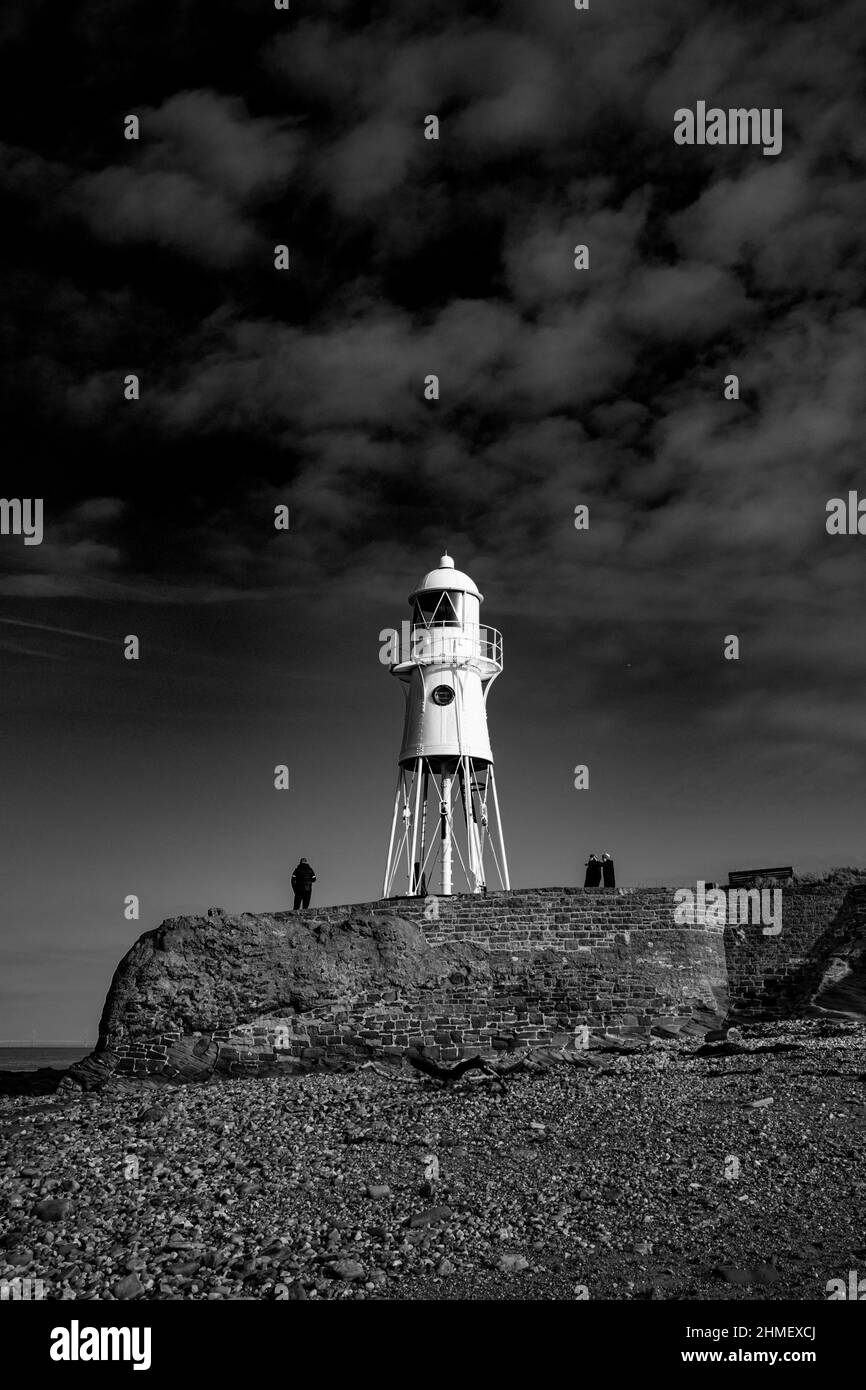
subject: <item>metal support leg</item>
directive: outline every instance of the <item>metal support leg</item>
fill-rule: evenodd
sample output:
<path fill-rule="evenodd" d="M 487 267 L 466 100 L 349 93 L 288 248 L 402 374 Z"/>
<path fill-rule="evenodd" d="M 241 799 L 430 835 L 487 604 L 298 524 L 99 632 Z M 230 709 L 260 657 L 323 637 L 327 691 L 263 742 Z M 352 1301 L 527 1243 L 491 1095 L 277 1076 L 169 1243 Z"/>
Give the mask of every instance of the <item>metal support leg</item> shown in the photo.
<path fill-rule="evenodd" d="M 485 875 L 482 851 L 479 836 L 475 807 L 475 794 L 473 788 L 474 767 L 471 758 L 466 756 L 466 777 L 468 801 L 467 835 L 471 843 L 471 859 L 473 866 L 473 892 L 481 892 L 485 885 Z"/>
<path fill-rule="evenodd" d="M 420 757 L 416 761 L 414 773 L 415 791 L 415 802 L 412 826 L 409 891 L 411 895 L 417 895 L 420 888 L 420 869 L 417 882 L 415 880 L 416 853 L 418 837 L 420 814 L 420 803 L 422 776 L 422 761 Z"/>
<path fill-rule="evenodd" d="M 418 890 L 420 894 L 426 876 L 424 871 L 428 791 L 429 787 L 429 773 L 426 766 L 423 773 L 422 810 L 419 859 L 421 864 L 420 879 Z"/>
<path fill-rule="evenodd" d="M 450 895 L 452 891 L 452 841 L 451 808 L 452 777 L 443 771 L 442 780 L 442 794 L 440 806 L 442 853 L 442 895 Z"/>
<path fill-rule="evenodd" d="M 390 883 L 392 876 L 392 858 L 396 828 L 398 815 L 402 782 L 402 768 L 398 767 L 397 782 L 395 797 L 394 808 L 383 887 L 383 899 L 389 895 Z"/>
<path fill-rule="evenodd" d="M 496 814 L 501 860 L 504 881 L 503 886 L 506 890 L 510 889 L 510 883 L 504 842 L 504 838 L 497 793 L 495 777 L 493 766 L 491 765 L 488 774 L 493 793 L 494 806 Z"/>

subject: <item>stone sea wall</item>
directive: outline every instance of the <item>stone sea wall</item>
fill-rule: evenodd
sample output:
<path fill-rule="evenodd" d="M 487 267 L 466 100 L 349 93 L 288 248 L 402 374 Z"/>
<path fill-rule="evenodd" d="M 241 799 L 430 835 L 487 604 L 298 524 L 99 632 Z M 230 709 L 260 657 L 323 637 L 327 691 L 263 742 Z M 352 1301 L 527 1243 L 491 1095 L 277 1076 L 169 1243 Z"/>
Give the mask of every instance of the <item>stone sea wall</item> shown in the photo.
<path fill-rule="evenodd" d="M 866 941 L 866 885 L 858 887 L 806 885 L 782 890 L 781 930 L 775 935 L 750 927 L 726 927 L 725 947 L 732 1012 L 743 1018 L 775 1018 L 795 1015 L 813 1002 L 826 978 L 862 970 L 862 956 Z"/>
<path fill-rule="evenodd" d="M 866 890 L 820 887 L 783 890 L 782 930 L 771 936 L 756 922 L 737 927 L 676 924 L 674 890 L 552 888 L 425 900 L 408 899 L 271 914 L 223 914 L 173 919 L 140 938 L 117 968 L 104 1008 L 96 1057 L 79 1072 L 182 1079 L 245 1073 L 329 1060 L 400 1056 L 412 1048 L 443 1061 L 541 1043 L 572 1044 L 579 1029 L 629 1034 L 711 1027 L 727 1017 L 773 1017 L 804 1010 L 834 962 L 858 952 L 866 936 Z"/>

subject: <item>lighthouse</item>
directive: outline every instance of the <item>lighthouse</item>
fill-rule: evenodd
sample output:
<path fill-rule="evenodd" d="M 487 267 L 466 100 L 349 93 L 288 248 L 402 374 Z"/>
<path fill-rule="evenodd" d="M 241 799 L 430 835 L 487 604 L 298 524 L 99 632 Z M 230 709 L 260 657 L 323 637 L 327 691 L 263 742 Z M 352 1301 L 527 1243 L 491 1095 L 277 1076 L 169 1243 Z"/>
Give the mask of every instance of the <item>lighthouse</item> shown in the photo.
<path fill-rule="evenodd" d="M 510 887 L 486 713 L 487 699 L 494 681 L 503 669 L 501 633 L 479 623 L 482 596 L 472 578 L 455 568 L 454 560 L 446 553 L 410 594 L 411 620 L 403 623 L 399 640 L 396 634 L 387 661 L 391 674 L 399 680 L 406 702 L 383 893 L 384 897 L 455 891 L 487 892 L 487 862 L 495 869 L 500 887 Z"/>

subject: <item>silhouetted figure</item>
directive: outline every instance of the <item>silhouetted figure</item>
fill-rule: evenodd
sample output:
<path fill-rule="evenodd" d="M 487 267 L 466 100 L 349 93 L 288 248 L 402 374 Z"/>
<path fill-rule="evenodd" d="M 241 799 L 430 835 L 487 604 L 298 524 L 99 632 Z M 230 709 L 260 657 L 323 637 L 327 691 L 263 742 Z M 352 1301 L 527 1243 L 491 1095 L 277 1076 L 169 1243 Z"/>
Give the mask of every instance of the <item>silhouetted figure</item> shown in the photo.
<path fill-rule="evenodd" d="M 315 873 L 306 859 L 302 857 L 292 874 L 291 885 L 294 892 L 294 909 L 308 908 L 310 904 L 312 886 L 316 879 Z"/>
<path fill-rule="evenodd" d="M 586 865 L 586 873 L 584 887 L 588 888 L 601 886 L 602 866 L 594 854 L 590 854 L 589 858 Z"/>
<path fill-rule="evenodd" d="M 602 856 L 602 865 L 603 883 L 605 887 L 615 887 L 615 871 L 614 862 L 609 854 L 605 853 Z"/>

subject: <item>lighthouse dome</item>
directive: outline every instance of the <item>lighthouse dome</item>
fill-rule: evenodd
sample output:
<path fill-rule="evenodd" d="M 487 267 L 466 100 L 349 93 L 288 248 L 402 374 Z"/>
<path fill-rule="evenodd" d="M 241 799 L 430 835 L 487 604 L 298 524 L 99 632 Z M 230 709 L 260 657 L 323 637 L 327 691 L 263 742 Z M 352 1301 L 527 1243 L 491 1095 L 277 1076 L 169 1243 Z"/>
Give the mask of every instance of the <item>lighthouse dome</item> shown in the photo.
<path fill-rule="evenodd" d="M 410 603 L 419 594 L 429 591 L 444 590 L 468 593 L 483 602 L 483 597 L 471 577 L 454 567 L 454 560 L 446 553 L 440 559 L 438 567 L 427 573 L 409 596 Z"/>

